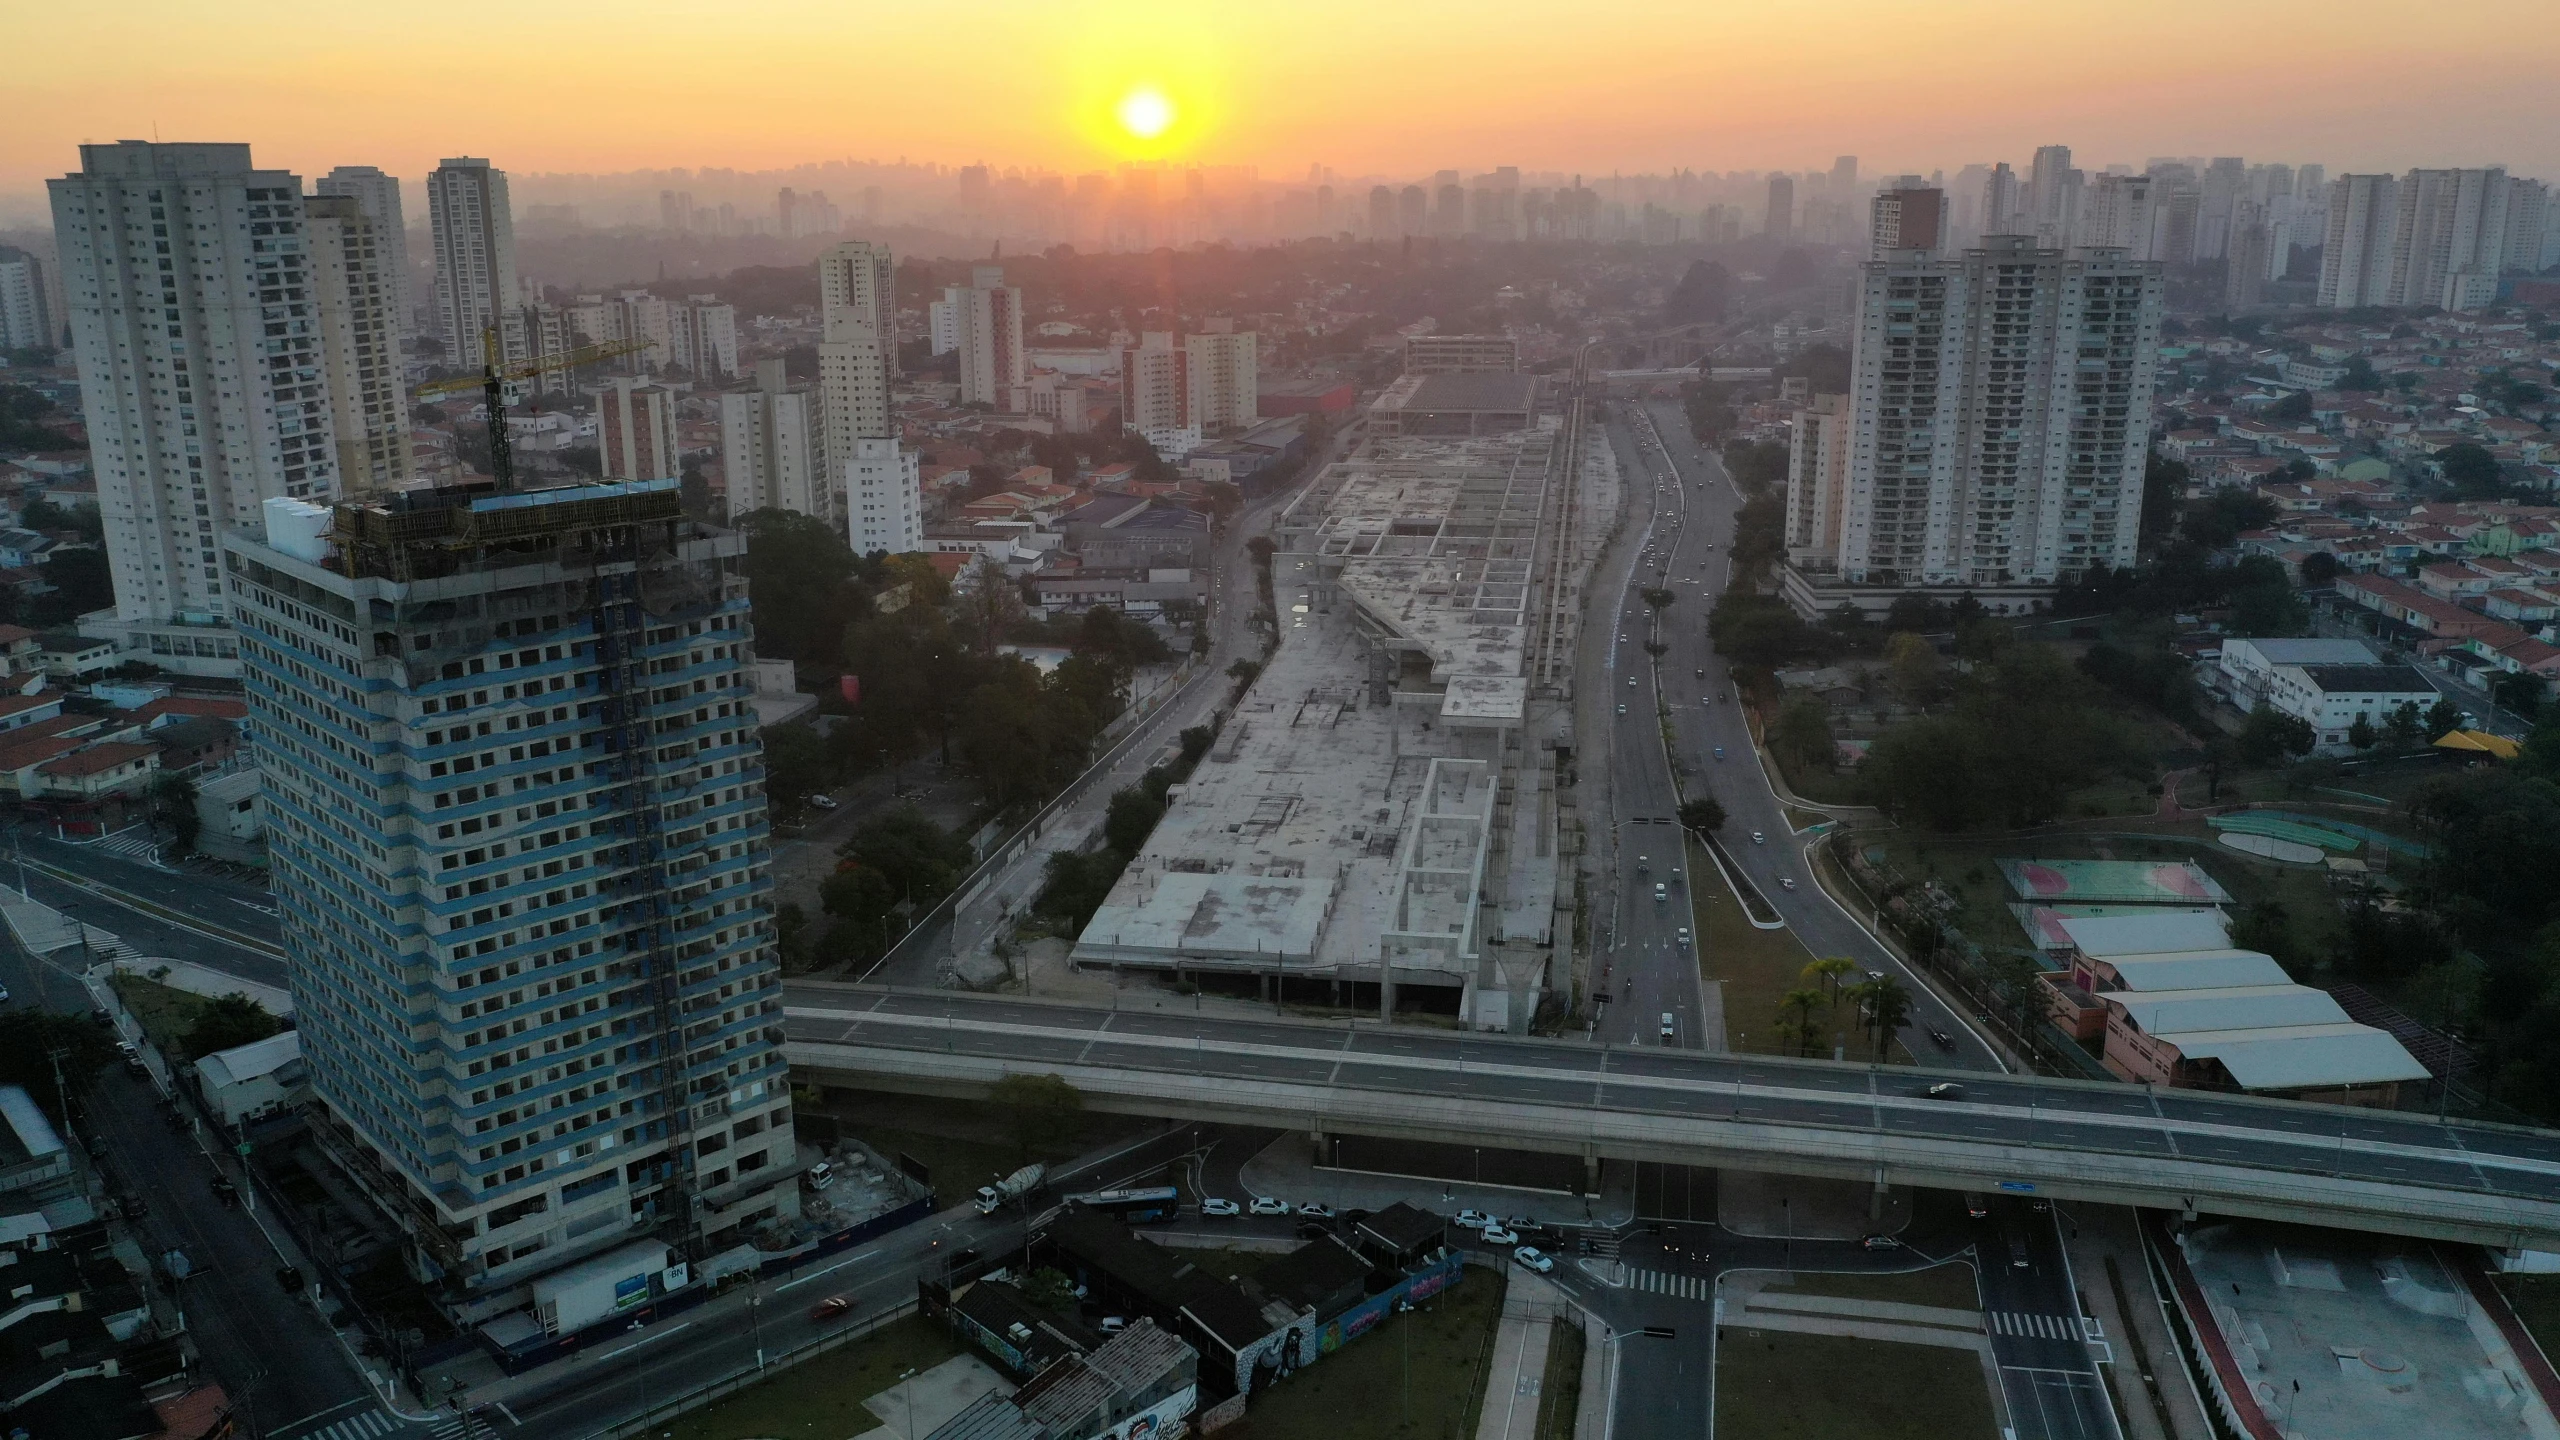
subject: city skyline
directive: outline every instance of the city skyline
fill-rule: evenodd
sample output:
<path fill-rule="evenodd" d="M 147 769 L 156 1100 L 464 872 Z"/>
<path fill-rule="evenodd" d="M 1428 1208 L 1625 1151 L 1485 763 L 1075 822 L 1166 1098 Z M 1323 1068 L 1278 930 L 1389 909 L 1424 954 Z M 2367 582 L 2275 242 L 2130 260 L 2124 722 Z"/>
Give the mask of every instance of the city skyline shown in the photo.
<path fill-rule="evenodd" d="M 1251 166 L 1280 179 L 1319 163 L 1348 179 L 1507 164 L 1564 172 L 1820 168 L 1833 153 L 1861 153 L 1870 174 L 2024 155 L 2061 137 L 2098 166 L 2178 153 L 2279 155 L 2357 171 L 2500 163 L 2522 173 L 2560 169 L 2560 101 L 2540 84 L 2560 43 L 2538 38 L 2543 10 L 2516 0 L 2467 0 L 2415 27 L 2377 5 L 2285 3 L 2236 11 L 2180 0 L 2131 13 L 1972 0 L 1917 33 L 1875 0 L 1704 18 L 1656 3 L 1611 5 L 1566 31 L 1432 2 L 1377 15 L 1340 7 L 1210 17 L 1152 0 L 1066 14 L 1012 6 L 977 21 L 1011 43 L 977 49 L 972 65 L 874 68 L 879 85 L 827 84 L 828 34 L 854 22 L 794 5 L 766 5 L 710 35 L 671 25 L 593 25 L 576 9 L 512 16 L 505 50 L 296 2 L 260 21 L 254 65 L 237 21 L 219 9 L 162 13 L 122 0 L 102 26 L 93 11 L 26 16 L 35 50 L 56 57 L 21 82 L 23 121 L 0 138 L 0 223 L 31 210 L 42 183 L 70 169 L 78 142 L 146 138 L 255 143 L 264 162 L 313 176 L 350 161 L 418 177 L 449 156 L 489 154 L 520 178 L 678 166 L 778 170 L 850 156 L 1077 172 L 1133 160 Z M 864 36 L 895 51 L 951 43 L 949 18 L 926 11 L 862 17 Z M 642 73 L 677 62 L 700 83 L 684 108 L 579 77 Z M 1430 53 L 1471 84 L 1408 101 L 1411 56 Z M 1152 89 L 1173 108 L 1160 134 L 1141 138 L 1122 121 L 1124 101 Z M 1913 111 L 1905 78 L 1914 63 L 1934 69 L 1939 100 Z M 564 44 L 598 62 L 509 78 Z M 367 49 L 408 59 L 365 66 L 360 90 L 344 60 Z M 454 94 L 452 74 L 488 76 L 483 101 Z M 1807 69 L 1801 49 L 1809 25 L 1824 32 L 1821 64 Z M 147 22 L 154 44 L 136 48 L 118 39 Z"/>

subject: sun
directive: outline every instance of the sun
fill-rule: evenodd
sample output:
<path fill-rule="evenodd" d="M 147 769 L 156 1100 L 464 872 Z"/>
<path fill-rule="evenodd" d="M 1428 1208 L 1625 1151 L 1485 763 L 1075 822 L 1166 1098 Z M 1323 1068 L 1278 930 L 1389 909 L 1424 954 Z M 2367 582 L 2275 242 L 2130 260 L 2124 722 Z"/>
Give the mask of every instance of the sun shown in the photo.
<path fill-rule="evenodd" d="M 1176 119 L 1176 111 L 1172 102 L 1160 91 L 1152 87 L 1143 87 L 1131 91 L 1118 102 L 1115 113 L 1122 127 L 1132 136 L 1142 140 L 1153 140 L 1169 129 Z"/>

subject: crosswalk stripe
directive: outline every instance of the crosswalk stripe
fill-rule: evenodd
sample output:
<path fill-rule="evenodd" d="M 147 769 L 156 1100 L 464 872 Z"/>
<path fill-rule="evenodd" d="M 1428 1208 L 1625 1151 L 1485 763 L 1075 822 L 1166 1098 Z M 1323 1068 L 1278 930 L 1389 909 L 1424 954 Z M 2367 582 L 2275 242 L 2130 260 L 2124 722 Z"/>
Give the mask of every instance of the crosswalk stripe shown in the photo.
<path fill-rule="evenodd" d="M 2058 1340 L 2086 1340 L 2081 1324 L 2072 1317 L 2036 1312 L 2011 1312 L 1994 1310 L 1990 1317 L 1992 1329 L 1997 1334 L 2022 1338 L 2040 1338 Z"/>

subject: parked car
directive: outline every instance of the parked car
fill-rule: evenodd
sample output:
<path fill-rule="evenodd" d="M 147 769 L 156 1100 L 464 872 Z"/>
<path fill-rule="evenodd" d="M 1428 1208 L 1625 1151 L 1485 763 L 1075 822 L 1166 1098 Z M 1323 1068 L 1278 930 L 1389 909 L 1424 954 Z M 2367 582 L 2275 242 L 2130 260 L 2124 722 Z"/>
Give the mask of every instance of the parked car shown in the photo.
<path fill-rule="evenodd" d="M 820 810 L 831 811 L 838 808 L 838 802 L 831 797 L 821 793 L 814 793 L 804 797 L 804 803 Z"/>
<path fill-rule="evenodd" d="M 1888 1234 L 1877 1233 L 1864 1236 L 1860 1242 L 1862 1248 L 1872 1251 L 1896 1249 L 1901 1248 L 1901 1242 L 1895 1237 Z"/>
<path fill-rule="evenodd" d="M 1517 1233 L 1497 1224 L 1488 1224 L 1482 1233 L 1483 1242 L 1488 1246 L 1505 1248 L 1519 1245 L 1522 1239 Z"/>
<path fill-rule="evenodd" d="M 1333 1208 L 1320 1202 L 1307 1202 L 1297 1206 L 1296 1213 L 1303 1217 L 1318 1219 L 1332 1219 L 1337 1214 Z"/>
<path fill-rule="evenodd" d="M 1294 1213 L 1291 1205 L 1286 1201 L 1271 1197 L 1255 1197 L 1248 1207 L 1249 1213 L 1255 1216 L 1286 1216 Z"/>
<path fill-rule="evenodd" d="M 1514 1250 L 1512 1259 L 1515 1263 L 1535 1273 L 1546 1274 L 1554 1269 L 1553 1259 L 1534 1247 L 1524 1245 Z"/>
<path fill-rule="evenodd" d="M 1459 1212 L 1453 1223 L 1459 1227 L 1474 1231 L 1480 1231 L 1489 1225 L 1495 1223 L 1495 1218 L 1472 1209 L 1464 1209 Z"/>
<path fill-rule="evenodd" d="M 1227 1218 L 1239 1216 L 1243 1213 L 1242 1208 L 1232 1200 L 1214 1197 L 1205 1197 L 1199 1203 L 1199 1214 L 1205 1218 Z"/>

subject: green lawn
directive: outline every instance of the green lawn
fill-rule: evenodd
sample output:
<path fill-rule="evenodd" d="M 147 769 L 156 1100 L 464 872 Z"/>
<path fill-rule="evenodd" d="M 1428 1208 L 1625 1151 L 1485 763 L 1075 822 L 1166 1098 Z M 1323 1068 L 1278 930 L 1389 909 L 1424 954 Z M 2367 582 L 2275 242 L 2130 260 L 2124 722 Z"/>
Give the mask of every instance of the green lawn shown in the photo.
<path fill-rule="evenodd" d="M 902 1151 L 929 1167 L 937 1207 L 946 1207 L 967 1200 L 979 1187 L 1028 1163 L 1055 1164 L 1092 1149 L 1157 1131 L 1162 1122 L 1145 1118 L 1087 1112 L 1073 1131 L 1048 1134 L 1025 1151 L 1012 1135 L 1010 1116 L 997 1107 L 978 1102 L 860 1092 L 830 1091 L 820 1109 L 839 1118 L 847 1131 L 893 1162 Z"/>
<path fill-rule="evenodd" d="M 1469 1266 L 1461 1282 L 1411 1314 L 1392 1317 L 1349 1346 L 1250 1399 L 1247 1420 L 1254 1440 L 1472 1440 L 1481 1407 L 1491 1346 L 1498 1327 L 1505 1284 L 1502 1272 Z"/>
<path fill-rule="evenodd" d="M 920 1316 L 909 1316 L 701 1409 L 651 1427 L 668 1440 L 844 1440 L 882 1427 L 861 1402 L 894 1385 L 901 1372 L 926 1369 L 963 1353 L 951 1331 Z"/>
<path fill-rule="evenodd" d="M 1750 924 L 1741 901 L 1725 881 L 1704 847 L 1693 841 L 1687 846 L 1691 898 L 1702 969 L 1706 979 L 1721 983 L 1728 1047 L 1736 1051 L 1770 1054 L 1781 1053 L 1777 1032 L 1780 996 L 1796 987 L 1803 967 L 1815 958 L 1789 930 L 1758 930 Z"/>
<path fill-rule="evenodd" d="M 1536 1440 L 1576 1440 L 1576 1418 L 1580 1403 L 1586 1343 L 1580 1323 L 1561 1318 L 1554 1321 L 1540 1400 L 1541 1407 Z"/>
<path fill-rule="evenodd" d="M 1720 1334 L 1717 1356 L 1715 1434 L 1723 1440 L 1983 1440 L 1997 1434 L 1991 1397 L 1975 1355 L 1955 1349 L 1727 1326 Z"/>
<path fill-rule="evenodd" d="M 134 974 L 117 971 L 109 981 L 127 1011 L 135 1018 L 152 1044 L 173 1060 L 184 1055 L 183 1038 L 208 1003 L 208 999 Z"/>
<path fill-rule="evenodd" d="M 1911 1272 L 1888 1274 L 1866 1274 L 1795 1272 L 1787 1282 L 1766 1287 L 1772 1292 L 1827 1296 L 1953 1309 L 1977 1310 L 1981 1307 L 1975 1275 L 1969 1265 L 1949 1263 Z"/>

